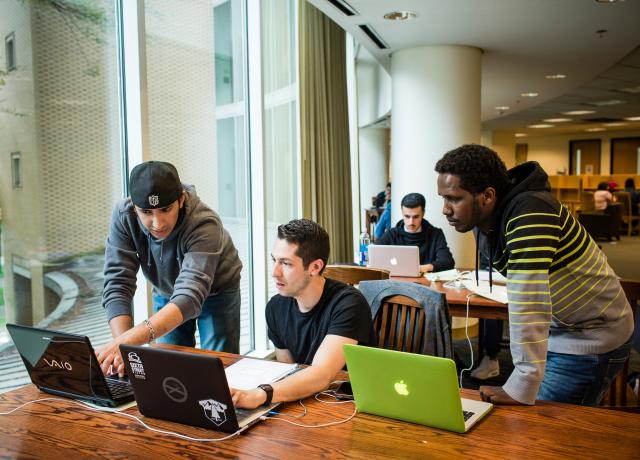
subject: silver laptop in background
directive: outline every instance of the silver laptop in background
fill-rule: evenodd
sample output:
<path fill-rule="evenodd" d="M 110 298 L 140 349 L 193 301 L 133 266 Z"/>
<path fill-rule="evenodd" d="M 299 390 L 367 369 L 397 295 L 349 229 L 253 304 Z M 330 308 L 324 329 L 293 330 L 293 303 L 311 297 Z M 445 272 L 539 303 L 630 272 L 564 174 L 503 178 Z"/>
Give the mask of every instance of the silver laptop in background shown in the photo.
<path fill-rule="evenodd" d="M 416 277 L 420 276 L 419 263 L 419 248 L 415 246 L 387 245 L 370 245 L 368 249 L 369 255 L 369 267 L 381 269 L 389 270 L 391 276 L 395 276 Z"/>

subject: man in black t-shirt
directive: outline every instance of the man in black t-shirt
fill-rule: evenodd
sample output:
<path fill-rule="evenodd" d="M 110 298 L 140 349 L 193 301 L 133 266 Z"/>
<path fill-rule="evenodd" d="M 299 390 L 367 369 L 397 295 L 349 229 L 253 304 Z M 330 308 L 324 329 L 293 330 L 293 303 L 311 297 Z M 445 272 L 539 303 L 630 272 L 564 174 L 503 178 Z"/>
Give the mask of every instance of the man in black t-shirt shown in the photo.
<path fill-rule="evenodd" d="M 420 257 L 420 273 L 446 270 L 454 268 L 455 263 L 446 241 L 445 236 L 442 230 L 432 225 L 424 218 L 426 201 L 423 195 L 418 193 L 411 193 L 402 198 L 401 205 L 403 219 L 394 227 L 385 232 L 374 244 L 379 245 L 389 245 L 418 246 Z"/>
<path fill-rule="evenodd" d="M 251 408 L 272 402 L 294 401 L 324 390 L 332 381 L 345 364 L 343 344 L 375 345 L 375 336 L 369 305 L 360 292 L 351 286 L 322 276 L 329 254 L 329 235 L 318 223 L 301 218 L 278 227 L 278 238 L 275 242 L 272 257 L 274 264 L 272 275 L 279 293 L 268 302 L 266 312 L 269 337 L 276 347 L 276 359 L 282 362 L 308 364 L 307 368 L 271 385 L 264 384 L 255 389 L 247 390 L 230 389 L 236 407 Z"/>

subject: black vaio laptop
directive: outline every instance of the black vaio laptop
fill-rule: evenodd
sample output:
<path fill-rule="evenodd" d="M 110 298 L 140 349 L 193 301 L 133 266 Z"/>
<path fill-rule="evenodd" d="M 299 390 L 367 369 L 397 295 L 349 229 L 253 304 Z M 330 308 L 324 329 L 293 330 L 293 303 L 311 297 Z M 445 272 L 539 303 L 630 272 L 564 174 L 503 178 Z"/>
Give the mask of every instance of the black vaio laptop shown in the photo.
<path fill-rule="evenodd" d="M 69 333 L 12 324 L 7 324 L 7 329 L 23 361 L 32 381 L 41 391 L 68 398 L 83 400 L 97 405 L 114 407 L 133 400 L 134 395 L 129 382 L 116 378 L 105 378 L 99 365 L 93 348 L 88 337 Z"/>

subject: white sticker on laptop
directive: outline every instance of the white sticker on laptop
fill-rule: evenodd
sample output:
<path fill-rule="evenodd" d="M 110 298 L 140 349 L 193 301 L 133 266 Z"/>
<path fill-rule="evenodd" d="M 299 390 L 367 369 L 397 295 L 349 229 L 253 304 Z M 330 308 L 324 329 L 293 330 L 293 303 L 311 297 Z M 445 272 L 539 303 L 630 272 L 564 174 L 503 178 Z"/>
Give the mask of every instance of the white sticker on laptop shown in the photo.
<path fill-rule="evenodd" d="M 129 352 L 128 355 L 129 364 L 135 378 L 140 379 L 146 379 L 144 368 L 141 360 L 137 353 L 133 352 Z"/>
<path fill-rule="evenodd" d="M 227 405 L 224 404 L 212 399 L 208 399 L 204 400 L 200 400 L 199 403 L 202 408 L 207 419 L 209 420 L 217 426 L 220 426 L 225 423 L 227 419 L 226 415 Z"/>

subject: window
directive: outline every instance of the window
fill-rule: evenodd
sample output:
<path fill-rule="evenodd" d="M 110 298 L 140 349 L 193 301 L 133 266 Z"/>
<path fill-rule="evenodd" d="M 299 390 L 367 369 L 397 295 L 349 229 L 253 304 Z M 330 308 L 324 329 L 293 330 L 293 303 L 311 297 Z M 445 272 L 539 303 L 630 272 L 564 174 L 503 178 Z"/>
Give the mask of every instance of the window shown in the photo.
<path fill-rule="evenodd" d="M 13 32 L 5 36 L 5 44 L 6 68 L 7 72 L 11 71 L 16 69 L 15 40 L 15 36 Z"/>
<path fill-rule="evenodd" d="M 12 185 L 14 189 L 22 187 L 21 161 L 21 157 L 20 152 L 12 152 L 11 155 L 11 163 L 12 181 Z"/>

